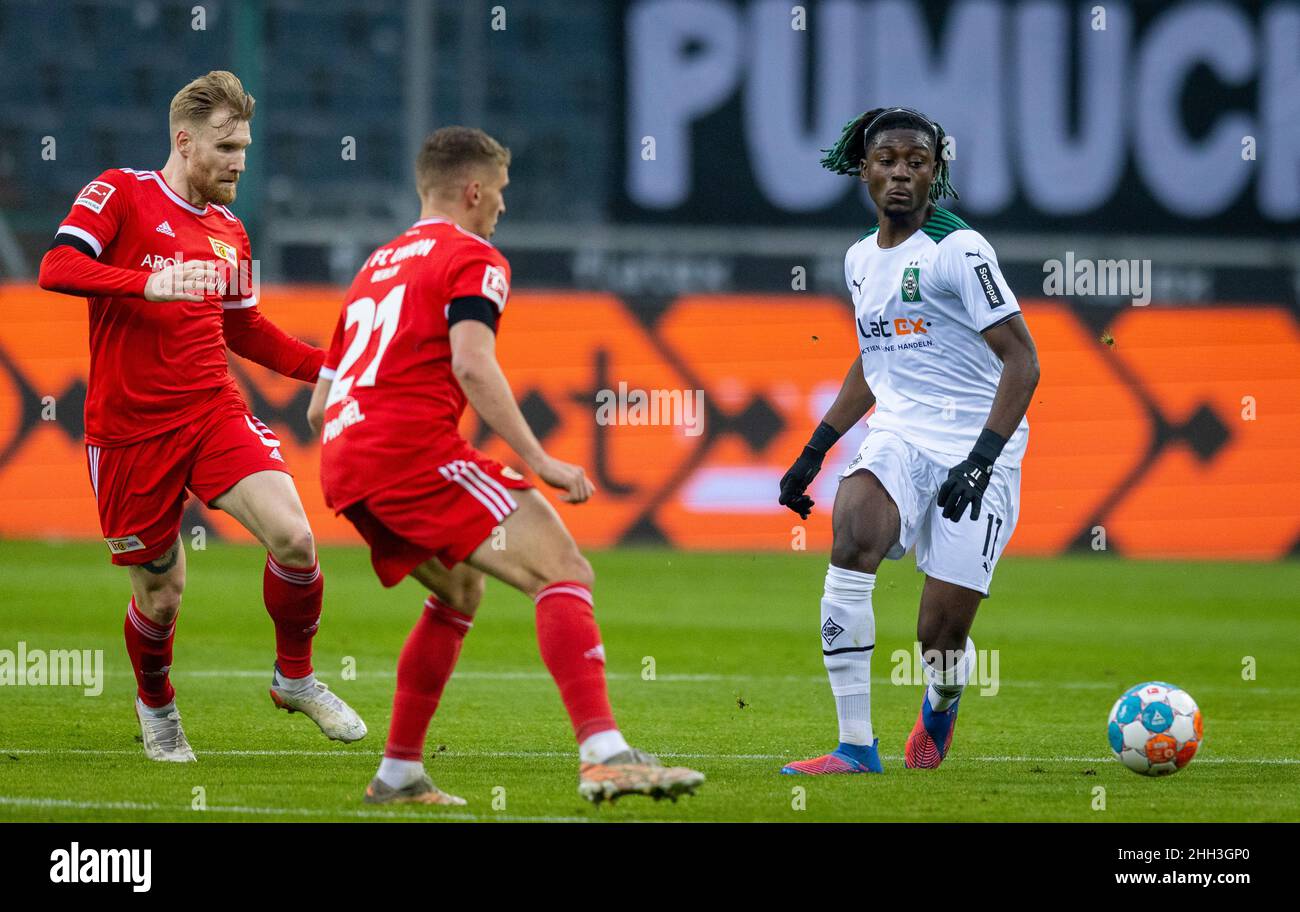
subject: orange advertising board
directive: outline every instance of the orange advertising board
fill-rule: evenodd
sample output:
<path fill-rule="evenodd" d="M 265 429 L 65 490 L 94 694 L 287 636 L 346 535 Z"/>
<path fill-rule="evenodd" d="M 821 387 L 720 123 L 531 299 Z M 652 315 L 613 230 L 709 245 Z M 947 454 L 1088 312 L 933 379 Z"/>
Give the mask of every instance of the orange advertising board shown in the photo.
<path fill-rule="evenodd" d="M 651 320 L 612 294 L 517 291 L 511 298 L 499 339 L 499 356 L 528 420 L 554 456 L 585 465 L 599 492 L 584 506 L 556 505 L 581 544 L 595 548 L 646 540 L 689 549 L 826 550 L 837 469 L 851 457 L 864 429 L 855 429 L 833 450 L 811 493 L 818 505 L 806 522 L 776 504 L 778 480 L 800 450 L 842 381 L 856 350 L 851 315 L 839 298 L 807 294 L 682 296 Z M 1106 343 L 1058 301 L 1022 300 L 1039 351 L 1043 377 L 1029 412 L 1030 442 L 1023 468 L 1021 515 L 1010 552 L 1051 555 L 1105 538 L 1107 550 L 1129 557 L 1277 558 L 1293 551 L 1300 537 L 1300 327 L 1285 308 L 1127 309 L 1110 322 Z M 0 538 L 96 538 L 100 537 L 81 437 L 87 363 L 85 301 L 25 285 L 0 285 Z M 232 356 L 232 367 L 253 412 L 277 431 L 318 539 L 328 543 L 360 543 L 353 529 L 323 506 L 316 446 L 304 419 L 310 388 Z M 342 299 L 339 289 L 319 287 L 263 288 L 262 310 L 283 328 L 318 345 L 328 340 Z M 231 518 L 193 503 L 186 522 L 202 522 L 218 539 L 252 540 Z M 506 446 L 469 414 L 462 429 L 479 448 L 523 470 Z"/>

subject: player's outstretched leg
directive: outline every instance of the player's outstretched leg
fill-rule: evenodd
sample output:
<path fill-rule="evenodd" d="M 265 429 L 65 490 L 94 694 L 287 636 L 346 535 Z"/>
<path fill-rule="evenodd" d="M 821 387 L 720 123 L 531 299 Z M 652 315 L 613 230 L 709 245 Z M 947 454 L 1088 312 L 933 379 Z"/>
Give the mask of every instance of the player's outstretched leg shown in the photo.
<path fill-rule="evenodd" d="M 876 575 L 830 565 L 827 571 L 821 607 L 821 635 L 823 658 L 836 704 L 839 723 L 839 744 L 831 753 L 807 760 L 795 761 L 782 768 L 781 773 L 815 775 L 883 772 L 870 719 L 870 662 L 875 640 L 875 626 L 871 600 Z"/>
<path fill-rule="evenodd" d="M 185 563 L 184 550 L 178 538 L 168 550 L 156 559 L 129 568 L 133 591 L 124 622 L 124 636 L 128 653 L 137 682 L 135 713 L 140 726 L 144 751 L 148 759 L 165 762 L 194 762 L 196 758 L 184 732 L 175 702 L 175 692 L 169 678 L 177 617 L 185 581 Z"/>
<path fill-rule="evenodd" d="M 875 626 L 872 596 L 876 580 L 875 570 L 898 535 L 898 510 L 877 477 L 869 471 L 859 471 L 842 481 L 836 495 L 833 517 L 834 540 L 821 603 L 819 634 L 823 657 L 835 703 L 839 728 L 839 743 L 831 753 L 790 763 L 780 770 L 785 775 L 807 775 L 883 773 L 870 715 L 870 665 L 875 643 Z"/>
<path fill-rule="evenodd" d="M 274 623 L 277 655 L 269 694 L 275 706 L 291 713 L 300 712 L 313 720 L 328 738 L 345 742 L 358 741 L 367 734 L 366 726 L 352 708 L 315 677 L 311 662 L 312 642 L 319 626 L 324 585 L 311 531 L 290 475 L 279 471 L 258 471 L 244 477 L 212 503 L 233 516 L 260 540 L 269 552 L 264 572 L 264 602 Z"/>
<path fill-rule="evenodd" d="M 483 575 L 463 562 L 448 572 L 435 557 L 414 570 L 411 575 L 432 590 L 399 656 L 391 726 L 379 770 L 366 789 L 364 800 L 369 804 L 411 803 L 445 805 L 465 805 L 464 799 L 441 791 L 430 779 L 421 760 L 428 729 L 446 684 L 453 671 L 483 593 Z"/>
<path fill-rule="evenodd" d="M 605 675 L 605 655 L 593 609 L 592 570 L 550 504 L 535 490 L 518 491 L 518 508 L 504 520 L 505 547 L 498 550 L 487 541 L 476 549 L 467 562 L 530 595 L 535 600 L 538 642 L 541 655 L 558 688 L 579 744 L 579 794 L 596 803 L 631 793 L 673 799 L 692 792 L 705 780 L 702 773 L 683 767 L 667 767 L 651 754 L 630 747 L 618 729 L 608 699 Z"/>

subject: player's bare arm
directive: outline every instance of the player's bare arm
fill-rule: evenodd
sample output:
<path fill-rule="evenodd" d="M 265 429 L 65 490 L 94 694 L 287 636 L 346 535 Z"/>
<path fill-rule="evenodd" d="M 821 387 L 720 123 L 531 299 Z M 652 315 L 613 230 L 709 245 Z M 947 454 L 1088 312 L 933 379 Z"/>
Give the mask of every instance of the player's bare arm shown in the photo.
<path fill-rule="evenodd" d="M 823 422 L 835 429 L 838 434 L 842 435 L 861 420 L 875 403 L 875 397 L 865 380 L 859 355 L 855 355 L 850 364 L 840 390 L 831 406 L 823 417 Z"/>
<path fill-rule="evenodd" d="M 452 370 L 470 404 L 493 431 L 500 435 L 537 475 L 549 485 L 565 492 L 561 499 L 570 503 L 582 503 L 591 497 L 595 489 L 582 467 L 553 458 L 547 454 L 527 424 L 495 355 L 495 335 L 491 328 L 481 322 L 466 320 L 451 326 L 449 336 L 452 353 Z"/>
<path fill-rule="evenodd" d="M 326 404 L 332 385 L 332 380 L 322 377 L 316 383 L 308 407 L 306 416 L 309 425 L 314 434 L 320 435 L 323 427 Z"/>
<path fill-rule="evenodd" d="M 827 451 L 845 432 L 863 418 L 876 401 L 866 381 L 859 356 L 854 356 L 840 390 L 803 452 L 781 480 L 779 504 L 786 506 L 806 519 L 815 503 L 805 492 L 818 473 Z"/>
<path fill-rule="evenodd" d="M 953 467 L 938 492 L 937 501 L 945 518 L 955 522 L 960 521 L 969 503 L 971 519 L 978 519 L 984 493 L 989 483 L 993 465 L 1026 413 L 1039 379 L 1039 368 L 1036 349 L 1022 315 L 1013 318 L 988 329 L 982 335 L 1003 366 L 988 420 L 967 459 Z"/>
<path fill-rule="evenodd" d="M 1036 348 L 1024 318 L 1018 315 L 1013 318 L 988 329 L 982 335 L 994 353 L 1002 362 L 1003 368 L 986 427 L 1004 438 L 1009 438 L 1024 418 L 1039 380 L 1040 372 Z"/>

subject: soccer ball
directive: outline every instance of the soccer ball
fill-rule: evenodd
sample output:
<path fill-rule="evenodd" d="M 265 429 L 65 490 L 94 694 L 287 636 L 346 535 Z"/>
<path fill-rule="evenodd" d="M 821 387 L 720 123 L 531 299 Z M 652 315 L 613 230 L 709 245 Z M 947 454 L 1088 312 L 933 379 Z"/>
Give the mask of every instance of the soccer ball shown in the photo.
<path fill-rule="evenodd" d="M 1196 703 L 1186 691 L 1166 682 L 1149 682 L 1129 688 L 1115 703 L 1110 712 L 1108 727 L 1109 744 L 1117 759 L 1130 769 L 1142 775 L 1159 776 L 1171 774 L 1185 767 L 1195 755 L 1203 738 L 1202 717 Z"/>

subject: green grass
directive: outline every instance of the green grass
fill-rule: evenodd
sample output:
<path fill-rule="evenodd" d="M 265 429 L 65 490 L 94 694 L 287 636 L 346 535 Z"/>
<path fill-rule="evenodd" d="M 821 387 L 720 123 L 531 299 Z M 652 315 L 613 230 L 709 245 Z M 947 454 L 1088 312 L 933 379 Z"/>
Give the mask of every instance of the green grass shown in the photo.
<path fill-rule="evenodd" d="M 153 764 L 144 759 L 132 710 L 134 684 L 120 635 L 128 590 L 125 572 L 109 565 L 102 546 L 1 542 L 0 547 L 0 649 L 103 649 L 107 676 L 102 695 L 90 698 L 74 687 L 0 687 L 0 820 L 581 820 L 585 821 L 1300 820 L 1300 754 L 1293 720 L 1300 689 L 1299 565 L 1137 563 L 1085 557 L 1004 560 L 972 633 L 978 648 L 999 650 L 999 690 L 994 696 L 967 695 L 952 753 L 939 771 L 903 770 L 900 752 L 919 705 L 919 686 L 891 683 L 895 650 L 911 650 L 921 579 L 908 560 L 883 566 L 875 598 L 878 631 L 872 708 L 887 775 L 815 778 L 779 776 L 782 762 L 821 753 L 835 742 L 834 710 L 819 656 L 817 611 L 826 556 L 807 554 L 684 554 L 656 549 L 595 553 L 597 607 L 609 658 L 611 696 L 622 727 L 634 744 L 704 770 L 709 779 L 698 795 L 675 804 L 630 798 L 596 809 L 576 797 L 576 749 L 558 696 L 537 655 L 530 602 L 492 581 L 430 734 L 428 767 L 436 782 L 470 801 L 463 810 L 370 808 L 359 801 L 383 747 L 397 653 L 424 597 L 413 582 L 382 591 L 361 549 L 325 549 L 326 610 L 316 648 L 316 670 L 370 723 L 371 735 L 353 746 L 326 741 L 307 718 L 274 711 L 266 692 L 273 655 L 271 624 L 261 604 L 261 551 L 224 545 L 189 554 L 189 585 L 178 630 L 173 676 L 197 765 Z M 1140 778 L 1112 760 L 1105 738 L 1106 712 L 1125 687 L 1151 678 L 1174 681 L 1194 694 L 1206 718 L 1206 742 L 1189 768 L 1165 780 Z M 1257 662 L 1257 681 L 1242 680 L 1245 656 Z M 191 810 L 196 786 L 204 789 L 207 811 Z M 1105 810 L 1092 810 L 1097 786 L 1105 788 Z M 655 680 L 642 679 L 644 658 L 653 657 Z M 804 810 L 795 810 L 794 787 L 806 789 Z M 343 678 L 345 657 L 355 660 L 356 679 Z"/>

